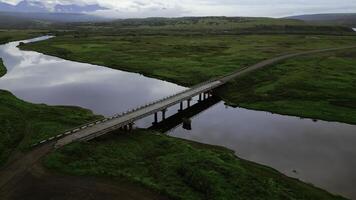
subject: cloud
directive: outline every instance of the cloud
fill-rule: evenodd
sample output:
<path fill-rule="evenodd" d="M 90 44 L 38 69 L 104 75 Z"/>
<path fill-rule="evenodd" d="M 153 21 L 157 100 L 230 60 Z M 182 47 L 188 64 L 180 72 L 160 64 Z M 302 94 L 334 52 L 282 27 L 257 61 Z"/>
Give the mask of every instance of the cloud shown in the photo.
<path fill-rule="evenodd" d="M 98 4 L 111 9 L 108 11 L 104 11 L 96 12 L 96 14 L 113 16 L 125 18 L 126 17 L 143 17 L 164 16 L 168 17 L 191 16 L 210 16 L 214 15 L 235 16 L 265 16 L 276 17 L 299 14 L 319 13 L 352 12 L 356 12 L 356 0 L 291 0 L 30 0 L 33 1 L 39 1 L 49 6 L 56 4 L 66 5 L 71 4 L 85 5 L 92 4 Z M 15 4 L 21 0 L 0 0 L 0 1 Z"/>

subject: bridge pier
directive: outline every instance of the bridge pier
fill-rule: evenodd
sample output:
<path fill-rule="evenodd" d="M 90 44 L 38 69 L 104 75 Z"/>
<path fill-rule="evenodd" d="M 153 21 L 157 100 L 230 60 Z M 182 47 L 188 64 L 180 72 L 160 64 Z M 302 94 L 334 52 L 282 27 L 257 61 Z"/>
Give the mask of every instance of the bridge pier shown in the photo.
<path fill-rule="evenodd" d="M 128 126 L 128 131 L 132 131 L 133 129 L 133 125 L 135 124 L 131 123 L 130 124 L 126 126 Z"/>
<path fill-rule="evenodd" d="M 203 100 L 206 100 L 207 98 L 207 92 L 204 92 L 203 95 Z"/>
<path fill-rule="evenodd" d="M 211 97 L 213 96 L 213 91 L 211 89 L 208 94 L 210 98 Z"/>
<path fill-rule="evenodd" d="M 192 99 L 188 99 L 187 102 L 187 106 L 188 108 L 192 105 L 191 104 Z"/>
<path fill-rule="evenodd" d="M 200 93 L 199 96 L 199 100 L 197 101 L 201 102 L 202 100 L 202 93 Z"/>
<path fill-rule="evenodd" d="M 152 124 L 157 124 L 158 122 L 158 113 L 156 113 L 158 112 L 154 113 L 154 123 Z"/>
<path fill-rule="evenodd" d="M 163 109 L 165 110 L 162 110 L 162 120 L 165 120 L 166 118 L 166 113 L 167 109 Z"/>
<path fill-rule="evenodd" d="M 183 102 L 184 101 L 180 102 L 180 109 L 177 111 L 179 112 L 183 111 Z"/>

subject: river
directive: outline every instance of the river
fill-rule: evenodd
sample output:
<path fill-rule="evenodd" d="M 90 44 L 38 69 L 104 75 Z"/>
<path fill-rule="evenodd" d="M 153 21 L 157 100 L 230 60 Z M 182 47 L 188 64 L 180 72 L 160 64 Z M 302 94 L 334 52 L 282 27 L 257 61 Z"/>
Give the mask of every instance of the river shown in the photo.
<path fill-rule="evenodd" d="M 356 126 L 341 123 L 310 120 L 258 111 L 228 107 L 221 101 L 192 118 L 192 130 L 187 130 L 179 126 L 169 131 L 168 135 L 204 143 L 224 146 L 235 151 L 237 155 L 243 158 L 272 167 L 289 176 L 294 177 L 313 184 L 334 193 L 340 194 L 350 198 L 356 199 L 356 192 L 354 188 L 356 184 Z M 99 114 L 110 116 L 186 89 L 178 85 L 155 79 L 145 77 L 139 74 L 126 72 L 89 64 L 74 62 L 30 51 L 22 51 L 17 48 L 18 42 L 13 42 L 0 46 L 0 54 L 9 72 L 0 79 L 0 88 L 10 91 L 18 97 L 24 100 L 35 103 L 45 103 L 51 105 L 74 105 L 90 109 Z M 153 121 L 151 116 L 137 123 L 141 127 L 146 127 Z M 42 37 L 22 42 L 33 42 L 49 38 Z M 172 107 L 169 111 L 169 115 L 176 113 L 177 107 Z"/>

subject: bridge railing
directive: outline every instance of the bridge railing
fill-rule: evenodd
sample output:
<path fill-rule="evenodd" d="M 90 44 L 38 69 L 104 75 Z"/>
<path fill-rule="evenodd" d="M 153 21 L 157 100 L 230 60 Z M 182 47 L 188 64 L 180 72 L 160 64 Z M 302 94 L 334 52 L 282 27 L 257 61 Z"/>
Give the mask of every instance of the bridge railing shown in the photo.
<path fill-rule="evenodd" d="M 139 106 L 133 109 L 130 109 L 119 114 L 116 114 L 110 117 L 105 118 L 90 122 L 64 131 L 64 132 L 41 141 L 32 145 L 31 146 L 31 147 L 35 147 L 55 140 L 59 139 L 85 129 L 108 121 L 116 119 L 135 112 L 139 110 L 144 109 L 153 105 L 156 104 L 160 103 L 171 98 L 173 98 L 180 95 L 205 85 L 219 80 L 221 78 L 215 78 L 198 84 L 174 94 L 151 102 L 141 106 Z"/>

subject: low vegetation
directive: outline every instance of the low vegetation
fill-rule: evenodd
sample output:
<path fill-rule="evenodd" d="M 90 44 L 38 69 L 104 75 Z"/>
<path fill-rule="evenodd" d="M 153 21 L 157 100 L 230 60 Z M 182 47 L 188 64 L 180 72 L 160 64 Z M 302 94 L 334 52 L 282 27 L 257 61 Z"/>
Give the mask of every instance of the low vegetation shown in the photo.
<path fill-rule="evenodd" d="M 16 30 L 0 29 L 0 44 L 5 44 L 5 43 L 17 40 L 22 40 L 37 37 L 45 34 L 49 32 L 48 31 L 34 30 L 20 30 L 22 31 Z"/>
<path fill-rule="evenodd" d="M 203 145 L 145 131 L 139 131 L 129 134 L 123 133 L 87 143 L 73 144 L 51 154 L 44 159 L 44 165 L 50 169 L 73 175 L 86 176 L 100 176 L 120 181 L 121 184 L 123 179 L 153 190 L 174 199 L 237 199 L 294 199 L 343 199 L 342 197 L 334 196 L 320 189 L 287 177 L 270 168 L 258 165 L 235 157 L 232 151 L 221 148 Z M 8 92 L 0 90 L 0 122 L 3 126 L 0 130 L 0 166 L 3 165 L 10 153 L 15 149 L 25 147 L 33 142 L 48 137 L 66 129 L 94 120 L 96 116 L 84 109 L 67 107 L 54 107 L 31 104 L 20 100 Z M 0 73 L 4 74 L 6 70 L 3 65 L 0 65 Z"/>
<path fill-rule="evenodd" d="M 35 50 L 68 59 L 92 63 L 118 69 L 141 73 L 145 75 L 171 81 L 186 86 L 191 86 L 214 77 L 225 75 L 241 68 L 281 54 L 334 47 L 349 46 L 356 43 L 356 37 L 348 36 L 313 36 L 279 35 L 247 35 L 245 36 L 140 36 L 133 37 L 113 36 L 91 36 L 80 38 L 72 36 L 64 36 L 41 42 L 27 45 L 22 48 Z M 290 59 L 282 64 L 265 69 L 233 82 L 218 93 L 233 105 L 285 114 L 335 121 L 339 121 L 356 124 L 356 118 L 355 100 L 354 72 L 356 72 L 355 50 L 347 50 L 334 53 L 327 53 Z"/>
<path fill-rule="evenodd" d="M 145 131 L 139 130 L 128 134 L 121 133 L 90 142 L 73 144 L 51 154 L 44 159 L 44 164 L 50 169 L 73 175 L 104 177 L 115 180 L 126 179 L 149 188 L 173 199 L 242 199 L 251 200 L 270 199 L 279 200 L 296 199 L 314 200 L 342 199 L 344 198 L 331 195 L 324 191 L 294 179 L 289 178 L 270 168 L 255 164 L 235 157 L 233 152 L 222 148 L 199 144 Z"/>
<path fill-rule="evenodd" d="M 356 124 L 356 83 L 356 49 L 322 53 L 291 59 L 284 62 L 255 72 L 237 80 L 229 84 L 220 91 L 220 95 L 233 104 L 249 108 L 305 117 L 333 121 L 339 121 L 349 123 Z"/>
<path fill-rule="evenodd" d="M 278 55 L 293 52 L 298 52 L 313 49 L 319 49 L 340 46 L 346 46 L 356 42 L 356 37 L 346 36 L 310 36 L 288 35 L 246 35 L 242 36 L 126 36 L 89 36 L 85 37 L 67 36 L 63 36 L 40 42 L 22 46 L 23 49 L 34 50 L 44 53 L 72 60 L 91 63 L 128 71 L 141 73 L 145 75 L 171 81 L 186 86 L 190 86 L 207 80 L 214 77 L 228 74 L 243 67 L 248 66 L 264 59 L 274 57 Z"/>
<path fill-rule="evenodd" d="M 40 104 L 32 104 L 18 99 L 8 91 L 0 90 L 0 122 L 1 126 L 0 131 L 0 166 L 4 164 L 11 153 L 12 152 L 17 149 L 24 150 L 32 144 L 55 135 L 65 130 L 96 119 L 100 116 L 95 116 L 91 111 L 75 107 L 51 106 Z M 0 60 L 0 76 L 6 74 L 6 69 Z"/>
<path fill-rule="evenodd" d="M 147 131 L 138 130 L 133 133 L 112 135 L 90 142 L 72 144 L 50 154 L 43 161 L 45 166 L 52 170 L 79 176 L 96 176 L 116 180 L 124 179 L 151 189 L 174 199 L 326 199 L 343 199 L 307 184 L 287 177 L 270 168 L 239 159 L 230 150 L 190 142 Z M 287 53 L 341 46 L 347 46 L 356 41 L 355 37 L 348 36 L 294 35 L 195 35 L 117 36 L 82 34 L 71 35 L 67 34 L 47 41 L 21 46 L 25 49 L 38 51 L 67 59 L 108 66 L 112 68 L 136 72 L 189 86 L 193 85 L 211 78 L 224 75 L 264 59 Z M 223 88 L 220 95 L 232 103 L 246 107 L 296 115 L 344 121 L 355 118 L 355 97 L 352 93 L 355 89 L 354 51 L 344 52 L 319 54 L 319 59 L 308 56 L 289 61 L 261 70 L 237 80 Z M 53 107 L 31 104 L 20 100 L 8 92 L 0 90 L 0 153 L 0 166 L 12 151 L 64 130 L 97 118 L 90 111 L 78 108 L 64 107 Z"/>
<path fill-rule="evenodd" d="M 332 13 L 328 14 L 317 14 L 305 15 L 295 16 L 289 17 L 289 19 L 293 19 L 302 20 L 309 23 L 309 24 L 326 25 L 335 25 L 351 27 L 356 27 L 356 14 L 354 13 Z"/>
<path fill-rule="evenodd" d="M 2 59 L 0 57 L 0 77 L 4 76 L 6 74 L 7 70 L 3 63 Z"/>
<path fill-rule="evenodd" d="M 288 19 L 265 18 L 251 17 L 184 17 L 180 18 L 156 18 L 134 19 L 124 19 L 101 23 L 64 24 L 61 29 L 67 29 L 76 30 L 78 35 L 88 34 L 121 35 L 129 35 L 133 36 L 142 35 L 198 35 L 202 36 L 211 35 L 232 35 L 255 34 L 316 34 L 349 35 L 354 34 L 349 27 L 341 26 L 320 25 L 316 24 L 310 25 L 300 20 Z"/>

